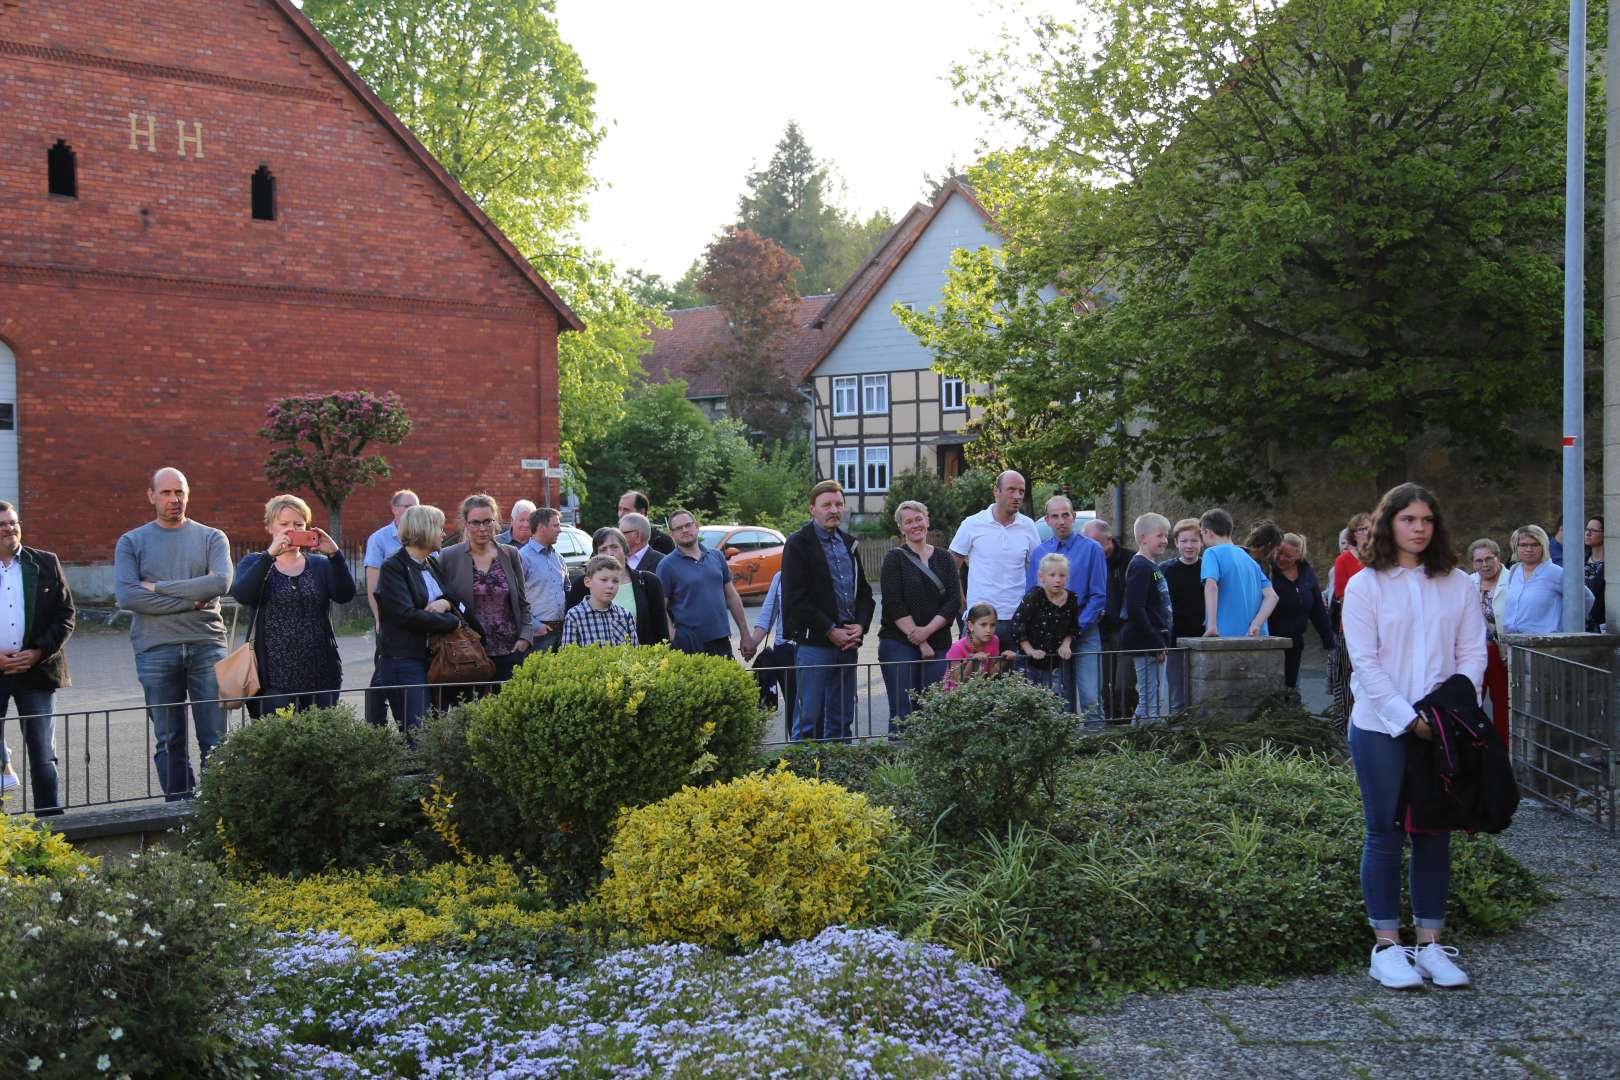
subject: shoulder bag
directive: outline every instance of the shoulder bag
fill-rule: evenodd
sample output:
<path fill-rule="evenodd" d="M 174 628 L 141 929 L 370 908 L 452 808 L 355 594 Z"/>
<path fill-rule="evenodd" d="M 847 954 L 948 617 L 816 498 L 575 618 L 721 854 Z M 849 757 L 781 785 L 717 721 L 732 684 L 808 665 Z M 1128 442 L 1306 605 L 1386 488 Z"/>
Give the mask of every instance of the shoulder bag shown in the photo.
<path fill-rule="evenodd" d="M 255 606 L 254 613 L 245 641 L 214 665 L 219 696 L 223 708 L 228 710 L 240 707 L 260 692 L 261 685 L 252 638 L 259 608 Z M 232 627 L 228 641 L 233 641 L 240 605 L 233 609 Z"/>
<path fill-rule="evenodd" d="M 479 634 L 462 619 L 454 630 L 441 634 L 430 635 L 428 643 L 429 651 L 428 682 L 432 684 L 488 682 L 495 675 L 495 665 L 486 654 Z"/>

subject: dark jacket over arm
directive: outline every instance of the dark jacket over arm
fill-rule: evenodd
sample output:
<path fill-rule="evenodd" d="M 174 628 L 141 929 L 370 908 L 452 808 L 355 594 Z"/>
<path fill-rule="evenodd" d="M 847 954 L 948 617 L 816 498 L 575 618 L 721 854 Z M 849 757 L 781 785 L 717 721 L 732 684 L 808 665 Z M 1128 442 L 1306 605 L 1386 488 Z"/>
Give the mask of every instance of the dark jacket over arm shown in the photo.
<path fill-rule="evenodd" d="M 19 551 L 18 558 L 22 566 L 25 589 L 25 631 L 22 644 L 24 649 L 39 649 L 43 657 L 34 667 L 15 677 L 17 686 L 35 690 L 53 690 L 70 685 L 64 648 L 75 628 L 76 608 L 57 556 L 50 552 L 24 546 Z"/>
<path fill-rule="evenodd" d="M 832 582 L 832 575 L 813 524 L 808 524 L 787 537 L 783 550 L 781 591 L 784 637 L 796 643 L 832 648 L 826 634 L 836 626 L 837 601 Z M 869 627 L 875 611 L 875 599 L 862 571 L 856 541 L 841 530 L 838 535 L 850 553 L 855 575 L 854 621 L 865 632 Z"/>
<path fill-rule="evenodd" d="M 380 570 L 376 593 L 379 615 L 377 646 L 381 656 L 414 659 L 426 659 L 428 635 L 450 632 L 459 625 L 458 616 L 452 612 L 436 613 L 425 610 L 428 598 L 414 562 L 405 548 L 386 559 Z M 437 563 L 429 558 L 428 572 L 438 575 Z"/>

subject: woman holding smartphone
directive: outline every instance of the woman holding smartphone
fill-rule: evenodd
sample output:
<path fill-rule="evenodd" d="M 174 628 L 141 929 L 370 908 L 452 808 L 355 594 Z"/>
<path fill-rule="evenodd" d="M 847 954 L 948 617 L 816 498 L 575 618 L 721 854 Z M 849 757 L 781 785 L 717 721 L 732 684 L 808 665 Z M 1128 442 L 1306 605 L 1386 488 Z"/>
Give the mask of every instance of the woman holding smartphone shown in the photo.
<path fill-rule="evenodd" d="M 356 594 L 355 578 L 336 543 L 323 530 L 310 528 L 310 507 L 296 495 L 278 494 L 266 504 L 265 523 L 271 539 L 266 551 L 246 554 L 236 568 L 230 593 L 238 603 L 251 610 L 248 616 L 261 685 L 261 695 L 247 704 L 254 717 L 288 706 L 298 709 L 335 705 L 343 671 L 329 617 L 330 603 L 348 603 Z"/>
<path fill-rule="evenodd" d="M 1367 564 L 1346 583 L 1342 632 L 1353 664 L 1349 744 L 1363 803 L 1366 834 L 1361 865 L 1362 893 L 1375 940 L 1368 976 L 1390 989 L 1421 989 L 1426 979 L 1443 988 L 1467 986 L 1469 978 L 1452 960 L 1457 950 L 1439 945 L 1449 890 L 1449 833 L 1413 833 L 1410 837 L 1410 898 L 1417 948 L 1403 947 L 1400 937 L 1402 849 L 1408 836 L 1396 821 L 1409 742 L 1435 734 L 1417 712 L 1417 704 L 1455 674 L 1467 676 L 1477 694 L 1486 668 L 1486 627 L 1475 587 L 1457 566 L 1452 541 L 1436 499 L 1423 488 L 1409 482 L 1386 492 L 1374 514 L 1370 540 L 1363 549 Z"/>

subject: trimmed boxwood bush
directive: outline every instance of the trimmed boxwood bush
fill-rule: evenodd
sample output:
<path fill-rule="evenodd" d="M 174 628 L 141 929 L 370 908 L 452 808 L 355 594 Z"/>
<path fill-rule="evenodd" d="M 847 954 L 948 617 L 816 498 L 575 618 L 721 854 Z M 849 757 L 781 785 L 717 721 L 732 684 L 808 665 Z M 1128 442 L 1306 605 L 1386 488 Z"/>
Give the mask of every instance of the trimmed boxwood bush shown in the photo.
<path fill-rule="evenodd" d="M 7 959 L 0 966 L 0 1073 L 78 1080 L 98 1076 L 247 1076 L 256 1072 L 228 1031 L 227 1018 L 251 988 L 248 971 L 262 938 L 242 915 L 216 870 L 181 854 L 158 852 L 82 875 L 74 871 L 57 877 L 0 878 L 0 948 Z"/>
<path fill-rule="evenodd" d="M 474 764 L 467 736 L 472 717 L 467 705 L 458 705 L 443 713 L 433 713 L 426 717 L 418 746 L 424 772 L 429 784 L 436 780 L 450 797 L 447 820 L 469 852 L 476 856 L 487 858 L 514 856 L 532 865 L 543 861 L 537 837 L 524 828 L 514 800 L 502 792 L 482 769 Z M 454 856 L 437 837 L 430 840 L 424 835 L 419 842 L 427 849 L 445 857 Z"/>
<path fill-rule="evenodd" d="M 721 947 L 748 947 L 768 939 L 789 941 L 811 937 L 828 926 L 858 922 L 871 910 L 873 896 L 873 870 L 896 827 L 892 813 L 833 783 L 801 778 L 781 768 L 769 775 L 757 774 L 704 788 L 687 788 L 654 804 L 624 812 L 605 864 L 608 874 L 599 894 L 606 912 L 653 941 L 682 941 Z"/>
<path fill-rule="evenodd" d="M 194 851 L 245 870 L 286 875 L 317 872 L 329 868 L 361 868 L 376 860 L 387 847 L 402 840 L 419 816 L 413 792 L 400 783 L 407 759 L 403 742 L 392 730 L 364 724 L 348 706 L 280 712 L 249 723 L 227 738 L 210 757 L 195 806 Z"/>
<path fill-rule="evenodd" d="M 923 811 L 940 820 L 943 831 L 960 836 L 973 836 L 984 830 L 999 835 L 1012 823 L 1041 821 L 1055 800 L 1057 770 L 1070 756 L 1077 718 L 1064 712 L 1057 697 L 1048 689 L 1035 686 L 1018 676 L 971 679 L 951 690 L 938 685 L 921 695 L 906 730 L 905 759 L 913 768 Z"/>
<path fill-rule="evenodd" d="M 571 647 L 528 659 L 496 695 L 471 704 L 466 737 L 473 763 L 511 801 L 532 850 L 547 836 L 569 838 L 554 851 L 562 865 L 547 865 L 548 872 L 572 870 L 581 880 L 595 877 L 612 822 L 622 807 L 643 805 L 664 798 L 685 785 L 738 776 L 749 764 L 764 722 L 754 677 L 734 660 L 681 653 L 665 647 Z"/>

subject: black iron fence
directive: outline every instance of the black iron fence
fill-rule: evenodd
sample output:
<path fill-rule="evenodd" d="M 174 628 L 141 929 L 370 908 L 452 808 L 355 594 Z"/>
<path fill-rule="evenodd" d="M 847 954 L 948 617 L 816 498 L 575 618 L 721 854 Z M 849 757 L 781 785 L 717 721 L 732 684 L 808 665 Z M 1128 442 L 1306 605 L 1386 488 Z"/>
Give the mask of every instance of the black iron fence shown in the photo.
<path fill-rule="evenodd" d="M 1530 648 L 1514 647 L 1508 650 L 1512 753 L 1523 791 L 1569 812 L 1588 816 L 1612 831 L 1616 829 L 1617 762 L 1615 749 L 1620 718 L 1615 715 L 1616 674 L 1601 668 Z"/>

